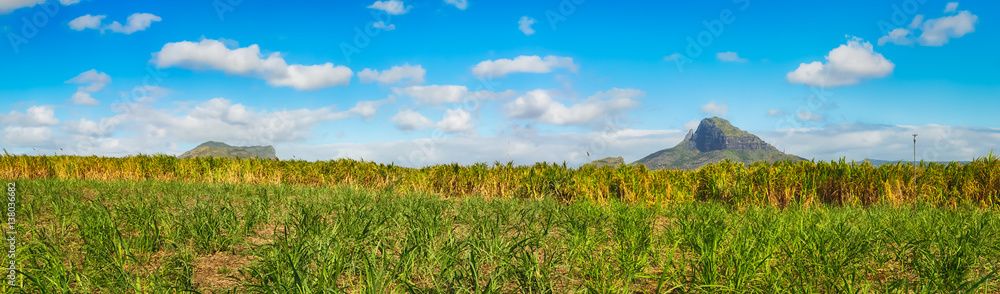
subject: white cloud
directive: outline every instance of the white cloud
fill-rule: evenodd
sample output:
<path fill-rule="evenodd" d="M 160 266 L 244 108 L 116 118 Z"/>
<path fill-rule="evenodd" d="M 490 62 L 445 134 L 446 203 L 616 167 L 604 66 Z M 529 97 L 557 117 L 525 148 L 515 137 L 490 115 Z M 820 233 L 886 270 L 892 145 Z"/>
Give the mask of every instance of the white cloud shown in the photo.
<path fill-rule="evenodd" d="M 4 128 L 3 138 L 5 142 L 5 147 L 40 147 L 47 144 L 52 138 L 52 129 L 49 127 L 27 127 L 9 126 Z"/>
<path fill-rule="evenodd" d="M 800 110 L 796 115 L 799 120 L 806 121 L 811 121 L 818 122 L 825 121 L 825 117 L 823 115 L 811 112 L 804 110 Z"/>
<path fill-rule="evenodd" d="M 394 117 L 389 120 L 395 124 L 396 128 L 405 132 L 409 132 L 414 130 L 426 128 L 433 126 L 434 124 L 431 120 L 425 117 L 418 112 L 410 110 L 401 110 Z"/>
<path fill-rule="evenodd" d="M 734 52 L 729 51 L 725 52 L 720 52 L 716 54 L 717 58 L 721 61 L 728 62 L 736 62 L 743 63 L 749 61 L 745 58 L 741 58 L 739 57 L 737 52 Z"/>
<path fill-rule="evenodd" d="M 674 61 L 683 58 L 684 56 L 679 53 L 675 53 L 664 57 L 663 61 Z"/>
<path fill-rule="evenodd" d="M 782 109 L 769 109 L 766 115 L 770 117 L 783 116 L 788 114 L 788 112 Z"/>
<path fill-rule="evenodd" d="M 162 19 L 158 16 L 148 13 L 136 13 L 129 16 L 125 25 L 120 24 L 119 22 L 115 21 L 108 25 L 106 29 L 119 33 L 129 34 L 147 29 L 153 21 L 161 21 Z"/>
<path fill-rule="evenodd" d="M 413 6 L 407 6 L 400 0 L 389 0 L 385 1 L 376 1 L 371 5 L 366 8 L 382 10 L 391 15 L 401 15 L 407 13 Z"/>
<path fill-rule="evenodd" d="M 475 134 L 474 126 L 472 123 L 472 114 L 463 109 L 447 109 L 442 120 L 435 125 L 445 133 L 460 134 L 468 136 Z"/>
<path fill-rule="evenodd" d="M 140 103 L 150 103 L 155 101 L 166 96 L 172 91 L 169 89 L 157 86 L 135 86 L 131 92 L 119 92 L 124 97 L 131 97 L 135 102 Z"/>
<path fill-rule="evenodd" d="M 0 114 L 0 121 L 4 125 L 13 126 L 32 127 L 53 126 L 58 124 L 59 120 L 55 118 L 53 106 L 31 106 L 23 113 L 12 111 L 6 115 Z"/>
<path fill-rule="evenodd" d="M 957 8 L 959 4 L 958 2 L 950 2 L 946 4 L 946 9 L 945 7 L 944 13 L 953 13 L 957 11 Z"/>
<path fill-rule="evenodd" d="M 683 124 L 683 130 L 697 130 L 697 128 L 700 124 L 700 119 L 695 118 Z"/>
<path fill-rule="evenodd" d="M 646 94 L 640 90 L 614 88 L 605 92 L 600 92 L 575 105 L 569 106 L 554 100 L 555 91 L 540 90 L 533 90 L 504 105 L 502 111 L 507 118 L 532 120 L 537 122 L 558 125 L 583 125 L 595 123 L 609 116 L 619 115 L 627 109 L 637 107 L 640 103 L 634 99 L 642 97 Z"/>
<path fill-rule="evenodd" d="M 146 29 L 154 22 L 163 20 L 160 17 L 149 13 L 135 13 L 128 17 L 125 25 L 115 21 L 107 25 L 102 26 L 103 19 L 107 17 L 104 15 L 92 15 L 88 14 L 77 18 L 69 22 L 70 29 L 81 31 L 85 29 L 99 29 L 102 33 L 107 30 L 118 33 L 131 34 L 138 31 L 142 31 Z"/>
<path fill-rule="evenodd" d="M 248 76 L 263 79 L 271 86 L 287 86 L 300 90 L 312 90 L 340 85 L 348 85 L 354 72 L 345 66 L 335 66 L 330 62 L 319 65 L 302 65 L 296 64 L 288 65 L 279 53 L 275 52 L 264 58 L 256 44 L 241 48 L 231 49 L 218 40 L 204 39 L 197 43 L 186 41 L 165 44 L 160 51 L 155 53 L 151 61 L 159 68 L 176 67 L 198 70 L 214 69 L 223 71 L 229 74 Z"/>
<path fill-rule="evenodd" d="M 521 55 L 513 59 L 506 59 L 488 60 L 478 63 L 472 70 L 475 76 L 482 78 L 488 76 L 497 77 L 501 77 L 511 73 L 521 72 L 532 73 L 549 73 L 555 68 L 565 68 L 574 73 L 578 71 L 578 65 L 574 64 L 573 59 L 569 57 L 562 57 L 550 55 L 543 58 L 536 55 L 528 56 Z"/>
<path fill-rule="evenodd" d="M 888 43 L 892 43 L 898 45 L 902 45 L 906 46 L 914 44 L 913 38 L 909 29 L 901 28 L 896 28 L 889 32 L 888 35 L 880 37 L 877 42 L 880 46 Z"/>
<path fill-rule="evenodd" d="M 717 104 L 715 100 L 712 100 L 707 103 L 701 106 L 700 109 L 701 112 L 707 115 L 720 116 L 726 116 L 728 113 L 728 104 Z"/>
<path fill-rule="evenodd" d="M 996 140 L 986 140 L 982 138 L 998 138 L 1000 129 L 933 125 L 913 126 L 855 124 L 828 125 L 824 128 L 764 131 L 755 133 L 763 139 L 780 149 L 787 149 L 786 152 L 809 158 L 816 158 L 820 160 L 833 160 L 843 157 L 856 160 L 867 158 L 885 160 L 912 160 L 913 148 L 912 134 L 916 133 L 920 134 L 917 139 L 917 160 L 939 161 L 968 160 L 987 154 L 996 144 Z"/>
<path fill-rule="evenodd" d="M 922 33 L 918 39 L 919 43 L 924 46 L 941 46 L 947 43 L 952 38 L 958 38 L 975 31 L 975 25 L 978 21 L 978 16 L 972 14 L 968 11 L 961 11 L 956 15 L 927 20 L 922 26 Z"/>
<path fill-rule="evenodd" d="M 69 22 L 70 28 L 77 31 L 81 31 L 85 29 L 99 29 L 101 26 L 102 20 L 107 16 L 103 15 L 99 15 L 95 16 L 89 14 L 81 16 Z"/>
<path fill-rule="evenodd" d="M 521 32 L 528 36 L 532 35 L 536 32 L 535 31 L 531 26 L 536 22 L 536 20 L 530 17 L 526 16 L 522 16 L 519 20 L 518 22 L 519 26 L 518 27 Z"/>
<path fill-rule="evenodd" d="M 91 96 L 91 93 L 103 90 L 105 86 L 111 82 L 110 76 L 103 72 L 99 72 L 95 69 L 90 70 L 82 73 L 71 79 L 66 81 L 65 83 L 90 84 L 86 86 L 78 87 L 77 92 L 73 94 L 70 100 L 73 104 L 93 106 L 99 105 L 99 102 Z"/>
<path fill-rule="evenodd" d="M 914 29 L 918 28 L 923 21 L 924 17 L 923 15 L 916 15 L 911 23 L 908 27 L 910 29 Z"/>
<path fill-rule="evenodd" d="M 234 103 L 227 98 L 216 98 L 188 107 L 173 109 L 158 109 L 146 104 L 129 104 L 128 109 L 112 117 L 102 118 L 100 123 L 84 120 L 67 124 L 67 129 L 77 135 L 94 137 L 109 138 L 126 133 L 130 134 L 129 140 L 144 140 L 124 149 L 118 148 L 122 152 L 132 152 L 134 147 L 144 153 L 151 153 L 146 148 L 151 148 L 172 142 L 198 143 L 210 140 L 247 145 L 272 144 L 301 141 L 316 136 L 315 128 L 321 123 L 351 118 L 372 119 L 381 105 L 393 102 L 391 97 L 386 99 L 373 101 L 359 101 L 347 110 L 339 111 L 333 106 L 314 109 L 305 109 L 270 111 L 257 110 L 239 103 Z"/>
<path fill-rule="evenodd" d="M 924 21 L 924 15 L 916 15 L 907 28 L 897 28 L 892 30 L 885 36 L 879 38 L 878 42 L 879 46 L 889 43 L 908 46 L 918 43 L 923 46 L 942 46 L 948 43 L 950 39 L 959 38 L 967 34 L 975 31 L 975 26 L 978 21 L 978 16 L 972 14 L 968 11 L 961 11 L 954 15 L 931 19 Z M 954 13 L 957 8 L 958 2 L 949 2 L 945 11 L 947 13 Z"/>
<path fill-rule="evenodd" d="M 460 10 L 464 10 L 468 7 L 468 3 L 467 0 L 444 0 L 445 3 L 453 5 L 458 9 Z"/>
<path fill-rule="evenodd" d="M 47 0 L 6 0 L 4 1 L 0 1 L 0 13 L 7 13 L 18 8 L 31 7 L 41 3 L 43 3 Z"/>
<path fill-rule="evenodd" d="M 415 98 L 418 104 L 462 103 L 466 100 L 489 100 L 513 96 L 516 92 L 512 90 L 508 90 L 503 92 L 493 92 L 486 90 L 474 92 L 469 91 L 466 86 L 454 85 L 429 85 L 425 86 L 411 86 L 403 88 L 395 88 L 391 89 L 398 95 L 406 95 Z"/>
<path fill-rule="evenodd" d="M 827 63 L 816 61 L 808 64 L 803 63 L 794 71 L 787 74 L 786 79 L 791 83 L 799 83 L 813 86 L 828 87 L 858 84 L 862 79 L 881 78 L 892 72 L 895 65 L 880 54 L 873 51 L 873 46 L 869 43 L 855 37 L 845 44 L 831 50 L 826 57 Z"/>
<path fill-rule="evenodd" d="M 396 27 L 395 24 L 392 24 L 386 25 L 384 21 L 379 21 L 375 23 L 374 22 L 373 27 L 376 28 L 381 29 L 386 31 L 390 31 L 395 30 Z"/>
<path fill-rule="evenodd" d="M 98 101 L 91 96 L 90 93 L 84 92 L 80 92 L 78 91 L 72 95 L 71 100 L 73 104 L 81 105 L 94 106 L 99 105 L 99 101 Z"/>
<path fill-rule="evenodd" d="M 458 103 L 468 94 L 468 90 L 466 86 L 450 85 L 430 85 L 426 86 L 412 86 L 400 89 L 401 88 L 394 88 L 393 90 L 398 94 L 406 94 L 416 99 L 417 103 L 424 104 Z"/>
<path fill-rule="evenodd" d="M 349 158 L 369 160 L 382 163 L 393 163 L 400 166 L 419 167 L 435 164 L 445 164 L 456 163 L 463 165 L 478 163 L 491 164 L 496 161 L 505 162 L 509 158 L 516 165 L 532 165 L 537 162 L 561 163 L 566 162 L 569 167 L 578 167 L 594 159 L 612 156 L 622 156 L 630 163 L 658 150 L 674 147 L 687 133 L 676 130 L 640 130 L 620 128 L 609 131 L 599 131 L 584 133 L 540 134 L 532 127 L 522 128 L 507 128 L 504 133 L 493 136 L 477 137 L 446 137 L 432 139 L 428 138 L 405 141 L 358 143 L 342 143 L 325 145 L 276 147 L 280 153 L 293 154 L 309 160 L 325 160 L 339 158 Z M 592 148 L 594 142 L 603 142 L 601 149 Z"/>
<path fill-rule="evenodd" d="M 84 72 L 69 80 L 65 83 L 90 84 L 85 87 L 81 87 L 81 91 L 94 92 L 101 91 L 105 86 L 111 82 L 110 76 L 103 72 L 99 72 L 95 69 L 91 69 L 91 70 Z"/>
<path fill-rule="evenodd" d="M 63 5 L 70 5 L 75 4 L 80 2 L 82 0 L 59 0 L 59 2 Z"/>
<path fill-rule="evenodd" d="M 420 65 L 412 66 L 407 63 L 401 66 L 394 66 L 387 70 L 380 72 L 377 70 L 367 68 L 357 73 L 361 83 L 368 83 L 377 82 L 380 84 L 391 84 L 407 78 L 411 84 L 422 84 L 424 81 L 424 77 L 427 71 Z"/>

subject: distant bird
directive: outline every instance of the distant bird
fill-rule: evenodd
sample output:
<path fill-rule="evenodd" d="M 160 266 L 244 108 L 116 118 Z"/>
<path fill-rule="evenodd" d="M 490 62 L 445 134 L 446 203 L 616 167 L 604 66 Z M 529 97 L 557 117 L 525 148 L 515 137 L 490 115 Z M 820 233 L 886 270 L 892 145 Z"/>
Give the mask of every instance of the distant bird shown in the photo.
<path fill-rule="evenodd" d="M 589 152 L 590 151 L 586 152 L 587 156 L 589 157 L 590 156 Z"/>

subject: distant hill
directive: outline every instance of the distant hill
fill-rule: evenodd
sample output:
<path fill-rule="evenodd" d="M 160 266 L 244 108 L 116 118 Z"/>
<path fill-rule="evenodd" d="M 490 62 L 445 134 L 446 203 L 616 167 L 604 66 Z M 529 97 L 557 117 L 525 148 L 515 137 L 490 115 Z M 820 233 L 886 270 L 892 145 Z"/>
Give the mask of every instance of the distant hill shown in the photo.
<path fill-rule="evenodd" d="M 877 166 L 887 164 L 893 164 L 900 163 L 906 165 L 911 165 L 912 161 L 901 160 L 895 161 L 872 159 L 865 158 L 864 161 L 868 161 L 872 166 Z M 947 164 L 951 161 L 933 161 L 933 162 L 943 164 Z M 970 163 L 970 161 L 955 161 L 958 163 L 963 164 Z M 925 161 L 926 164 L 930 161 Z M 919 165 L 919 160 L 918 163 Z"/>
<path fill-rule="evenodd" d="M 778 150 L 758 137 L 731 125 L 729 121 L 716 117 L 703 119 L 696 130 L 690 130 L 684 140 L 674 147 L 658 151 L 635 162 L 632 164 L 643 164 L 650 170 L 669 169 L 696 169 L 708 164 L 718 162 L 726 159 L 747 164 L 759 161 L 773 162 L 783 160 L 800 161 L 806 159 L 793 155 L 787 154 Z"/>
<path fill-rule="evenodd" d="M 619 156 L 617 157 L 609 157 L 593 161 L 586 165 L 592 165 L 599 168 L 606 166 L 613 168 L 617 168 L 617 167 L 625 165 L 624 157 Z"/>
<path fill-rule="evenodd" d="M 278 159 L 273 146 L 231 146 L 224 143 L 212 141 L 208 141 L 199 145 L 193 149 L 182 154 L 178 158 L 184 159 L 188 158 L 205 157 L 247 158 Z"/>

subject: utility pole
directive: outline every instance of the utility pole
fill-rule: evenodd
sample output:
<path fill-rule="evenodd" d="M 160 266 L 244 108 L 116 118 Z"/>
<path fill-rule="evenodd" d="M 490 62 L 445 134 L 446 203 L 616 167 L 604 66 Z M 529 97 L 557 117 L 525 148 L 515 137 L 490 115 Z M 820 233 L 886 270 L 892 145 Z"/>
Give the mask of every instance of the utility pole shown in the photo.
<path fill-rule="evenodd" d="M 913 174 L 911 180 L 911 189 L 913 189 L 914 195 L 916 194 L 915 185 L 916 168 L 915 153 L 915 147 L 917 134 L 913 134 L 913 140 L 914 148 L 912 167 L 913 165 Z"/>

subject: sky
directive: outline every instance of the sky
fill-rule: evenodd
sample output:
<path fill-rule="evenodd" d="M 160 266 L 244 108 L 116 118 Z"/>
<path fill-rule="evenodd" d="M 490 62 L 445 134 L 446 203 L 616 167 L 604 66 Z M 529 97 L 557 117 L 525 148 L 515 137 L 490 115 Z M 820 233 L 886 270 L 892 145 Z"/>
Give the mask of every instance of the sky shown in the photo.
<path fill-rule="evenodd" d="M 208 140 L 237 145 L 273 145 L 281 159 L 324 160 L 347 158 L 414 167 L 442 164 L 565 162 L 572 167 L 603 157 L 622 156 L 628 163 L 676 144 L 705 117 L 720 116 L 788 153 L 815 160 L 912 159 L 913 134 L 917 134 L 916 160 L 968 160 L 986 155 L 1000 143 L 1000 110 L 999 37 L 1000 4 L 990 1 L 895 0 L 891 1 L 617 1 L 583 0 L 505 1 L 456 0 L 316 1 L 182 0 L 166 1 L 46 0 L 0 0 L 0 116 L 0 146 L 12 154 L 127 156 L 158 153 L 178 155 Z"/>

